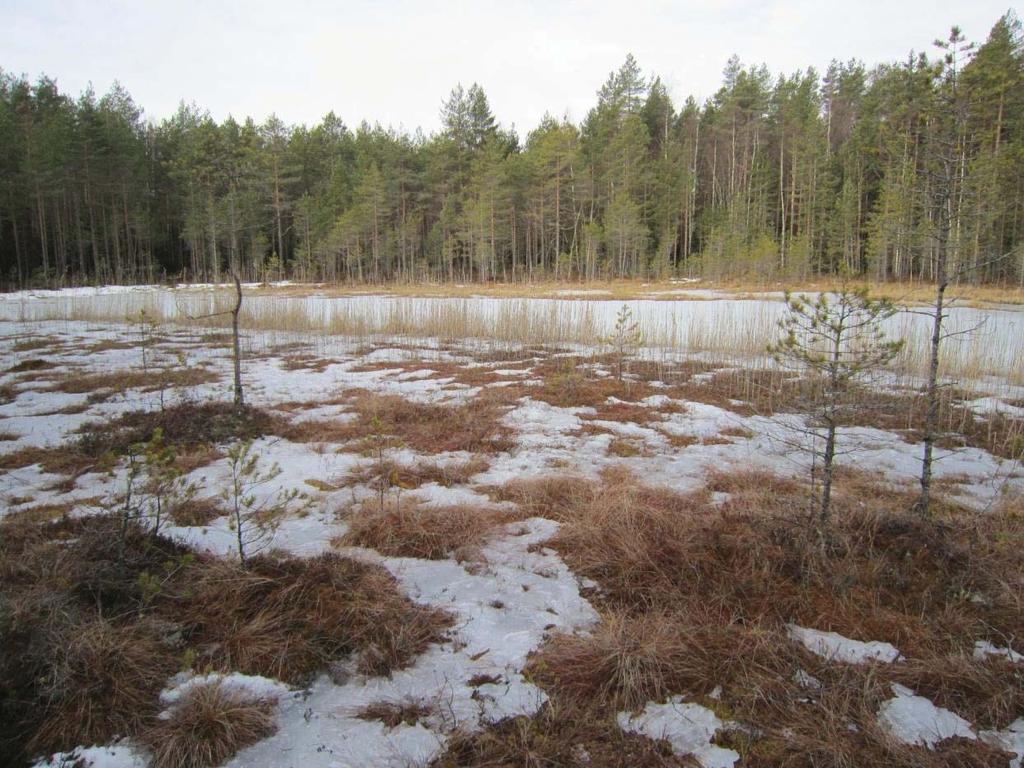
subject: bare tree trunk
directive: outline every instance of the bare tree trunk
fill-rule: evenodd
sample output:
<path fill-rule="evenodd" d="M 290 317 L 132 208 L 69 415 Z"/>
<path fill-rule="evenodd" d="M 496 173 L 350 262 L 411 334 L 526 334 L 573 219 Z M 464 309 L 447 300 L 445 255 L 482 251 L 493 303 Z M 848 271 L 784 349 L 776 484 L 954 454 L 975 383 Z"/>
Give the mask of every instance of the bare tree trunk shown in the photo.
<path fill-rule="evenodd" d="M 236 292 L 236 302 L 232 312 L 232 321 L 234 380 L 234 402 L 236 409 L 244 408 L 244 399 L 241 375 L 241 350 L 239 332 L 239 315 L 242 302 L 242 290 L 237 270 L 233 270 L 233 276 Z"/>
<path fill-rule="evenodd" d="M 942 335 L 942 324 L 944 316 L 944 293 L 948 283 L 946 258 L 947 244 L 940 228 L 940 240 L 938 249 L 937 284 L 934 308 L 926 398 L 927 406 L 923 442 L 922 471 L 920 481 L 921 492 L 916 507 L 918 512 L 925 517 L 930 516 L 930 495 L 933 470 L 933 450 L 938 430 L 939 404 L 939 390 L 938 375 L 940 346 Z"/>

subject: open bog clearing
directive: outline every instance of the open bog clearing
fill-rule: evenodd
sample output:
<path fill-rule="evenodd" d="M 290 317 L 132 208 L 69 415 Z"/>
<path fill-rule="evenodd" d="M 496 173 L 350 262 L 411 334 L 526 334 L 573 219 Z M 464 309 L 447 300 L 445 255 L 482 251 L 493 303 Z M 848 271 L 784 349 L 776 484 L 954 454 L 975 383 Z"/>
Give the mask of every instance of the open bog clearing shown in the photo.
<path fill-rule="evenodd" d="M 693 287 L 651 290 L 621 302 L 600 297 L 601 290 L 549 290 L 541 297 L 500 298 L 470 294 L 451 297 L 374 294 L 332 296 L 331 291 L 286 284 L 270 287 L 252 284 L 242 311 L 245 328 L 285 331 L 309 331 L 319 335 L 385 335 L 395 338 L 473 339 L 485 343 L 597 345 L 613 328 L 618 310 L 627 305 L 640 327 L 648 356 L 664 353 L 708 353 L 720 360 L 735 360 L 747 364 L 762 353 L 777 334 L 777 322 L 785 307 L 781 293 L 739 294 Z M 232 291 L 212 286 L 171 289 L 142 286 L 58 291 L 29 291 L 0 295 L 0 318 L 19 321 L 63 319 L 122 321 L 143 311 L 161 321 L 179 321 L 226 311 L 233 301 Z M 1005 381 L 1024 386 L 1024 313 L 1018 305 L 990 304 L 983 309 L 954 301 L 949 311 L 942 372 L 959 379 L 991 377 L 993 386 Z M 905 375 L 920 375 L 926 370 L 930 321 L 916 304 L 886 321 L 885 330 L 892 337 L 907 341 L 893 368 Z"/>
<path fill-rule="evenodd" d="M 10 765 L 180 766 L 663 766 L 1019 766 L 1024 750 L 1024 317 L 1019 308 L 951 309 L 945 355 L 932 518 L 914 514 L 925 407 L 919 390 L 927 359 L 928 317 L 904 311 L 885 321 L 887 335 L 907 341 L 898 358 L 857 392 L 857 405 L 840 428 L 831 524 L 825 533 L 814 523 L 821 441 L 808 417 L 806 379 L 765 355 L 786 305 L 777 296 L 746 299 L 709 292 L 627 301 L 639 332 L 627 351 L 607 344 L 623 302 L 588 297 L 540 298 L 341 296 L 247 287 L 241 315 L 245 406 L 233 404 L 230 317 L 204 317 L 231 307 L 232 293 L 211 289 L 102 289 L 0 295 L 0 635 L 4 644 L 1 749 Z"/>

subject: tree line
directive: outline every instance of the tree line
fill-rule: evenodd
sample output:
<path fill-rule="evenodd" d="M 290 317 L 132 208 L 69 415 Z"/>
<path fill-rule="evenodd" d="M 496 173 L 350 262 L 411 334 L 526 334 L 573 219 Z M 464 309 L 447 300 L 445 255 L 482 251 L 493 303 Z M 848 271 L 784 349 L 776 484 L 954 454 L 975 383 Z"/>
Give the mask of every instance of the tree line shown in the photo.
<path fill-rule="evenodd" d="M 523 138 L 499 124 L 480 85 L 456 87 L 442 105 L 442 130 L 429 136 L 362 123 L 353 131 L 332 112 L 314 126 L 288 126 L 277 118 L 216 121 L 194 105 L 182 104 L 175 115 L 158 123 L 147 122 L 130 95 L 119 85 L 100 98 L 90 89 L 75 99 L 44 77 L 35 82 L 0 71 L 0 279 L 8 286 L 162 280 L 222 281 L 234 270 L 247 279 L 322 281 L 591 279 L 677 275 L 751 279 L 806 278 L 840 271 L 881 280 L 934 280 L 938 250 L 963 280 L 1024 283 L 1024 61 L 1019 20 L 1010 12 L 998 20 L 984 43 L 968 52 L 952 91 L 948 56 L 920 53 L 869 68 L 859 61 L 833 62 L 823 75 L 810 68 L 784 77 L 730 58 L 719 91 L 701 105 L 691 97 L 677 107 L 658 77 L 646 77 L 632 55 L 606 80 L 581 125 L 548 116 Z M 955 183 L 936 194 L 935 158 L 955 157 Z M 948 131 L 950 109 L 962 116 Z"/>

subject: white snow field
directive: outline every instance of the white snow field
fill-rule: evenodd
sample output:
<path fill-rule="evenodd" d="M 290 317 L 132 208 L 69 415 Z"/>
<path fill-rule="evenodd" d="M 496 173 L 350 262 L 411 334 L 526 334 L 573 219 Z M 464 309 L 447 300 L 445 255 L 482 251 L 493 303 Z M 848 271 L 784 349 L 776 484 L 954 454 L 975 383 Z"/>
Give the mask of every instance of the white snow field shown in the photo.
<path fill-rule="evenodd" d="M 280 682 L 229 674 L 222 682 L 276 699 L 277 733 L 239 752 L 227 765 L 341 768 L 351 766 L 421 766 L 441 754 L 454 730 L 477 730 L 509 716 L 534 714 L 545 702 L 545 693 L 522 676 L 529 657 L 552 632 L 586 632 L 599 618 L 570 569 L 543 543 L 557 532 L 558 523 L 535 517 L 494 532 L 482 549 L 479 568 L 455 561 L 384 556 L 370 549 L 350 548 L 341 552 L 385 567 L 413 601 L 451 611 L 456 625 L 448 641 L 435 645 L 390 678 L 319 676 L 307 690 L 290 689 Z M 145 307 L 167 317 L 217 309 L 217 288 L 176 291 L 149 288 L 93 289 L 0 295 L 0 343 L 8 401 L 0 405 L 0 456 L 28 447 L 51 447 L 73 438 L 82 424 L 179 401 L 230 400 L 231 360 L 225 346 L 202 341 L 209 329 L 164 324 L 149 349 L 150 359 L 208 371 L 219 380 L 152 393 L 129 387 L 103 400 L 54 390 L 48 380 L 9 369 L 42 358 L 61 376 L 141 370 L 138 328 L 119 322 L 38 318 L 128 316 Z M 530 397 L 527 388 L 502 417 L 514 446 L 491 457 L 489 467 L 460 485 L 426 484 L 403 495 L 426 505 L 496 505 L 481 488 L 557 472 L 596 478 L 607 466 L 624 465 L 647 483 L 687 492 L 703 485 L 707 471 L 760 468 L 785 476 L 806 477 L 811 459 L 801 416 L 747 416 L 712 405 L 656 395 L 640 402 L 664 415 L 658 426 L 591 418 L 594 408 L 559 407 Z M 369 344 L 363 339 L 299 330 L 247 331 L 243 372 L 248 402 L 299 424 L 355 418 L 335 394 L 356 388 L 426 403 L 463 403 L 481 389 L 431 369 L 431 364 L 490 371 L 498 380 L 486 386 L 539 385 L 531 370 L 539 358 L 525 350 L 517 361 L 485 362 L 473 353 L 488 348 L 477 342 L 456 346 L 402 332 Z M 249 301 L 272 315 L 297 311 L 308 323 L 337 328 L 360 316 L 370 330 L 412 326 L 453 311 L 484 328 L 514 321 L 520 312 L 535 313 L 539 324 L 555 323 L 560 333 L 575 323 L 598 335 L 606 330 L 620 304 L 587 300 L 417 300 L 372 296 L 343 299 L 264 297 L 252 286 Z M 263 437 L 254 444 L 262 463 L 279 465 L 282 473 L 258 491 L 267 498 L 294 488 L 314 500 L 308 513 L 284 519 L 272 545 L 302 558 L 339 548 L 331 543 L 348 529 L 340 511 L 376 494 L 369 486 L 340 487 L 332 482 L 373 460 L 328 444 Z M 711 348 L 686 330 L 699 316 L 702 327 L 731 326 L 721 343 L 763 333 L 778 316 L 779 302 L 734 300 L 712 295 L 697 301 L 636 301 L 630 306 L 671 349 L 657 354 L 685 359 L 684 347 Z M 734 765 L 740 755 L 712 743 L 717 732 L 732 725 L 680 694 L 617 718 L 621 729 L 670 742 L 673 752 L 710 768 Z M 930 747 L 954 735 L 1004 746 L 1021 765 L 1023 720 L 1005 730 L 979 732 L 962 717 L 900 687 L 878 712 L 879 721 L 898 741 Z M 1004 378 L 1024 360 L 1024 325 L 1020 311 L 955 310 L 954 325 L 966 327 L 985 319 L 986 351 L 955 353 L 981 355 L 978 410 L 1012 412 L 1024 392 Z M 84 473 L 69 488 L 36 465 L 0 472 L 0 516 L 49 504 L 79 502 L 72 514 L 93 514 L 122 487 L 124 471 Z M 980 511 L 1024 493 L 1022 465 L 975 448 L 937 449 L 936 478 L 949 480 L 959 502 Z M 889 431 L 858 427 L 841 430 L 844 463 L 899 487 L 912 485 L 919 471 L 920 447 Z M 898 662 L 901 652 L 888 643 L 849 639 L 828 630 L 789 626 L 790 638 L 831 663 Z M 55 767 L 68 757 L 98 768 L 145 766 L 145 752 L 127 741 L 109 745 L 89 745 L 38 763 Z M 235 534 L 224 516 L 202 526 L 167 526 L 167 534 L 198 550 L 231 557 Z M 392 727 L 356 716 L 370 703 L 424 702 L 432 714 L 418 723 Z M 222 458 L 191 472 L 202 496 L 215 497 L 228 479 L 228 460 Z M 186 676 L 169 680 L 161 702 L 170 707 L 187 688 L 205 680 Z M 978 639 L 975 656 L 999 655 L 1019 664 L 1019 653 Z M 635 456 L 608 453 L 616 436 L 637 444 Z M 899 333 L 921 334 L 920 316 L 905 314 Z M 457 451 L 428 457 L 440 464 L 464 462 L 471 456 Z M 409 463 L 428 458 L 408 448 L 395 448 L 392 458 Z M 296 353 L 324 360 L 321 365 L 290 365 Z M 469 686 L 471 677 L 489 675 L 499 682 Z"/>

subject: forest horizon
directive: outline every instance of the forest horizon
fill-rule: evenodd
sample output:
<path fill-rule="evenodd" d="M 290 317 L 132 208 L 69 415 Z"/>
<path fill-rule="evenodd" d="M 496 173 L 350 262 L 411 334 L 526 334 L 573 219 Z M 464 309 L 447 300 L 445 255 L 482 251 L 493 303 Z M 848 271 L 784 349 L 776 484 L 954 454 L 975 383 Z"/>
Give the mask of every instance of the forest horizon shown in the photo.
<path fill-rule="evenodd" d="M 90 90 L 73 98 L 44 76 L 35 81 L 0 70 L 0 282 L 5 288 L 176 280 L 218 282 L 236 272 L 242 279 L 353 282 L 440 280 L 470 282 L 688 276 L 714 279 L 801 280 L 843 272 L 875 280 L 930 280 L 938 251 L 947 249 L 956 279 L 1024 285 L 1024 51 L 1019 20 L 1011 10 L 995 22 L 986 40 L 969 43 L 955 29 L 930 51 L 869 67 L 859 61 L 833 62 L 823 74 L 809 68 L 785 75 L 729 58 L 720 90 L 701 104 L 691 97 L 676 106 L 658 76 L 647 76 L 632 55 L 599 86 L 594 105 L 579 124 L 549 116 L 523 136 L 501 125 L 481 85 L 456 86 L 442 104 L 442 130 L 425 136 L 364 121 L 352 128 L 330 112 L 316 125 L 287 125 L 277 118 L 214 121 L 204 109 L 184 103 L 172 118 L 147 123 L 131 95 L 117 84 L 100 98 Z M 907 41 L 920 51 L 930 41 Z"/>

